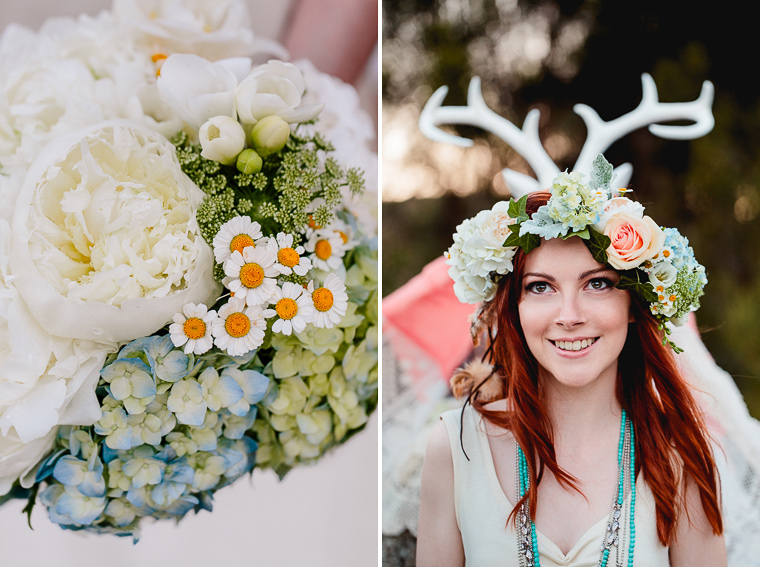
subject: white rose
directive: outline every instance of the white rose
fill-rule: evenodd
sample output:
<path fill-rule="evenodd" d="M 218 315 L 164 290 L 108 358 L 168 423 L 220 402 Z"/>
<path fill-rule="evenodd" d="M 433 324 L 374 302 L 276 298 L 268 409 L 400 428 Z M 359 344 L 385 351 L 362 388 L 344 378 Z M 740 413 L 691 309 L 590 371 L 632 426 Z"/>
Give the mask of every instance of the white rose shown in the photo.
<path fill-rule="evenodd" d="M 213 252 L 200 235 L 194 213 L 204 194 L 182 173 L 171 143 L 143 124 L 111 120 L 59 139 L 45 148 L 29 170 L 14 210 L 10 265 L 16 286 L 35 319 L 54 336 L 102 341 L 124 342 L 148 335 L 163 327 L 187 303 L 214 304 L 219 288 L 213 277 Z"/>
<path fill-rule="evenodd" d="M 242 0 L 167 0 L 160 2 L 153 0 L 114 0 L 113 9 L 118 18 L 128 23 L 147 36 L 151 44 L 164 51 L 171 53 L 183 52 L 197 54 L 211 60 L 263 52 L 286 58 L 288 54 L 281 45 L 271 40 L 255 38 L 251 29 L 247 3 Z"/>
<path fill-rule="evenodd" d="M 644 214 L 644 208 L 640 203 L 631 200 L 625 197 L 616 197 L 606 201 L 604 205 L 604 209 L 598 221 L 592 226 L 598 233 L 603 233 L 606 226 L 610 219 L 617 214 L 624 213 L 636 218 L 643 218 Z"/>
<path fill-rule="evenodd" d="M 295 123 L 307 121 L 316 117 L 324 107 L 324 104 L 301 104 L 306 85 L 302 74 L 294 64 L 274 60 L 255 68 L 234 90 L 235 102 L 241 122 L 246 125 L 252 125 L 266 116 L 277 115 L 289 123 Z"/>
<path fill-rule="evenodd" d="M 225 165 L 235 163 L 238 155 L 245 147 L 246 134 L 239 122 L 229 116 L 215 116 L 201 126 L 199 136 L 202 149 L 201 155 L 207 159 L 213 160 Z"/>
<path fill-rule="evenodd" d="M 235 106 L 233 91 L 239 81 L 236 74 L 226 66 L 218 63 L 213 63 L 195 55 L 185 54 L 177 54 L 167 57 L 161 68 L 161 74 L 157 82 L 159 96 L 195 133 L 210 118 L 221 115 L 235 117 Z"/>
<path fill-rule="evenodd" d="M 653 265 L 653 267 L 648 271 L 649 275 L 649 281 L 657 291 L 659 285 L 663 288 L 667 288 L 674 284 L 677 278 L 678 270 L 668 261 L 662 261 Z"/>

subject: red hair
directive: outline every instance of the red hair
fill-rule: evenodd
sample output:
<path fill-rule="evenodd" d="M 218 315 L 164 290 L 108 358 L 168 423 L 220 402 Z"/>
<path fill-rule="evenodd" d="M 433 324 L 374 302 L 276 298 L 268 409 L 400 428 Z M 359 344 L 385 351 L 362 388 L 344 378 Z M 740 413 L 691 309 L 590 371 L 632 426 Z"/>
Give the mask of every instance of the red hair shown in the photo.
<path fill-rule="evenodd" d="M 721 534 L 723 529 L 717 484 L 717 473 L 702 414 L 688 384 L 677 368 L 670 348 L 662 344 L 663 332 L 643 301 L 637 295 L 631 294 L 631 307 L 635 322 L 631 326 L 618 362 L 617 398 L 632 420 L 635 428 L 636 472 L 642 474 L 655 497 L 658 539 L 667 547 L 673 540 L 679 509 L 685 509 L 685 485 L 688 477 L 697 485 L 705 514 L 715 534 Z M 527 458 L 531 487 L 511 512 L 510 521 L 528 497 L 531 517 L 535 517 L 538 486 L 546 466 L 561 484 L 579 491 L 576 479 L 559 467 L 554 449 L 551 419 L 546 410 L 538 378 L 539 366 L 524 339 L 518 309 L 526 254 L 519 248 L 513 259 L 514 272 L 501 280 L 495 299 L 481 313 L 481 322 L 487 329 L 496 331 L 490 342 L 490 356 L 496 370 L 503 378 L 503 394 L 511 403 L 508 412 L 485 409 L 488 400 L 479 400 L 475 391 L 471 397 L 473 407 L 491 422 L 512 432 Z M 530 195 L 526 209 L 530 215 L 547 202 L 550 194 L 541 192 Z"/>

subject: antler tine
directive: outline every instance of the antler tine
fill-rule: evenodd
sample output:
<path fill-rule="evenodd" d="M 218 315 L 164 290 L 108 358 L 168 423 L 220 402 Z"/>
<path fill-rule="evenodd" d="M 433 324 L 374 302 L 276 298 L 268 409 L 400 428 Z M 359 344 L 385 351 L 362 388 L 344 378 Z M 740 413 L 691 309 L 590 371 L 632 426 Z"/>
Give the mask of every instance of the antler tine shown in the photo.
<path fill-rule="evenodd" d="M 650 75 L 645 73 L 642 77 L 642 100 L 638 107 L 629 113 L 608 122 L 603 121 L 595 110 L 584 104 L 575 105 L 574 110 L 586 123 L 588 134 L 587 140 L 573 169 L 581 171 L 590 171 L 594 158 L 608 148 L 617 140 L 636 129 L 649 125 L 649 131 L 660 137 L 671 139 L 692 139 L 704 135 L 710 131 L 715 124 L 711 109 L 714 89 L 712 83 L 705 81 L 698 99 L 685 103 L 663 103 L 659 102 L 656 84 Z M 679 119 L 694 120 L 694 124 L 684 126 L 662 125 L 657 123 Z"/>
<path fill-rule="evenodd" d="M 529 112 L 521 129 L 488 108 L 482 96 L 480 77 L 473 77 L 468 88 L 467 106 L 458 106 L 442 107 L 441 105 L 448 91 L 447 87 L 441 87 L 431 96 L 420 115 L 419 126 L 424 135 L 433 140 L 455 144 L 464 147 L 470 147 L 473 141 L 444 132 L 438 128 L 438 124 L 467 124 L 479 127 L 496 135 L 510 145 L 524 157 L 537 176 L 539 184 L 548 187 L 559 170 L 545 150 L 540 140 L 538 128 L 539 124 L 540 112 L 536 109 Z"/>

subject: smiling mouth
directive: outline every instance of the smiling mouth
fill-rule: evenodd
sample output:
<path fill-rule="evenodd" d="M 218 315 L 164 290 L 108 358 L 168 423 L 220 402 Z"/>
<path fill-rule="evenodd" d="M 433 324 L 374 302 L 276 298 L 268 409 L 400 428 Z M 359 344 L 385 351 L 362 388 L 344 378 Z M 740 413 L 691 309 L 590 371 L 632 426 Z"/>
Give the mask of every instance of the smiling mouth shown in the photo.
<path fill-rule="evenodd" d="M 551 341 L 555 346 L 561 350 L 570 351 L 580 351 L 585 349 L 589 347 L 597 341 L 599 337 L 592 338 L 572 341 L 564 341 L 560 340 L 556 341 Z"/>

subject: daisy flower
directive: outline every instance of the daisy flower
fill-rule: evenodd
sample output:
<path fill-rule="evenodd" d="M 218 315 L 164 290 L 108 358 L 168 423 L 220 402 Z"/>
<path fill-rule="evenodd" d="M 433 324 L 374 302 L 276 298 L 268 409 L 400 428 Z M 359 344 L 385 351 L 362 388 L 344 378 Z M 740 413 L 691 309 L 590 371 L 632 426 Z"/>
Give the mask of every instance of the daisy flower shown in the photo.
<path fill-rule="evenodd" d="M 277 254 L 277 262 L 276 266 L 282 275 L 289 275 L 294 272 L 300 276 L 304 276 L 312 266 L 309 258 L 303 256 L 305 249 L 301 246 L 293 247 L 293 234 L 279 233 L 276 237 L 276 241 L 278 249 Z"/>
<path fill-rule="evenodd" d="M 251 220 L 249 216 L 238 216 L 223 224 L 217 233 L 213 240 L 213 246 L 216 262 L 222 264 L 236 251 L 241 252 L 247 247 L 254 247 L 261 244 L 265 244 L 268 239 L 264 239 L 262 231 L 259 223 Z"/>
<path fill-rule="evenodd" d="M 342 238 L 344 249 L 347 250 L 353 249 L 359 243 L 351 237 L 353 237 L 354 231 L 348 223 L 337 217 L 327 228 L 338 234 Z"/>
<path fill-rule="evenodd" d="M 233 297 L 219 309 L 218 318 L 212 323 L 212 332 L 215 345 L 232 356 L 239 356 L 256 349 L 263 343 L 266 327 L 266 322 L 262 315 L 261 306 L 246 306 L 245 301 L 237 297 Z"/>
<path fill-rule="evenodd" d="M 244 248 L 242 252 L 236 250 L 224 264 L 224 272 L 228 277 L 223 279 L 223 284 L 233 293 L 234 297 L 244 299 L 248 305 L 264 305 L 268 303 L 277 286 L 276 278 L 280 273 L 275 264 L 277 257 L 276 246 L 270 243 L 265 246 L 249 247 Z"/>
<path fill-rule="evenodd" d="M 313 280 L 308 285 L 307 292 L 311 297 L 315 311 L 313 323 L 317 328 L 331 328 L 338 324 L 346 313 L 348 298 L 344 282 L 336 275 L 331 273 L 326 278 L 323 286 L 315 289 Z"/>
<path fill-rule="evenodd" d="M 329 229 L 315 230 L 309 237 L 305 245 L 305 250 L 311 253 L 310 259 L 314 267 L 321 270 L 328 271 L 336 270 L 342 266 L 342 259 L 346 251 L 340 234 Z"/>
<path fill-rule="evenodd" d="M 310 297 L 302 286 L 289 282 L 284 282 L 282 288 L 278 287 L 272 300 L 275 309 L 264 309 L 263 316 L 267 318 L 278 316 L 272 327 L 273 332 L 290 335 L 294 332 L 302 332 L 308 323 L 312 322 L 314 308 Z"/>
<path fill-rule="evenodd" d="M 211 326 L 217 315 L 216 311 L 210 310 L 203 304 L 188 303 L 183 308 L 182 313 L 178 313 L 173 316 L 173 323 L 169 326 L 170 337 L 175 347 L 180 347 L 184 345 L 185 354 L 202 354 L 210 350 L 213 345 L 213 339 L 211 335 Z"/>

